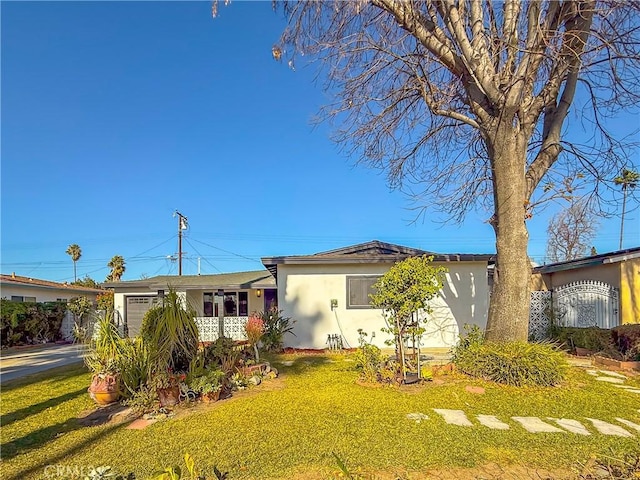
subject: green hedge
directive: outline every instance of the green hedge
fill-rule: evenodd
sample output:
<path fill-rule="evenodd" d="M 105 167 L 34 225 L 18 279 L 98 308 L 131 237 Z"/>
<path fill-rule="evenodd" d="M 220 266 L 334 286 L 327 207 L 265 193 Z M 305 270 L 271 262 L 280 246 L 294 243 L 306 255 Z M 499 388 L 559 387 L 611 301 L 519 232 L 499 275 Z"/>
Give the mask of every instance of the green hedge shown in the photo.
<path fill-rule="evenodd" d="M 8 347 L 16 345 L 56 341 L 61 338 L 61 327 L 66 311 L 66 302 L 31 303 L 27 302 L 13 302 L 6 299 L 0 299 L 0 340 L 2 347 Z"/>
<path fill-rule="evenodd" d="M 629 324 L 616 327 L 612 329 L 604 329 L 596 327 L 581 328 L 575 327 L 563 327 L 553 326 L 550 330 L 550 336 L 552 340 L 562 345 L 567 349 L 573 351 L 576 347 L 583 348 L 615 358 L 630 360 L 640 360 L 640 324 Z"/>
<path fill-rule="evenodd" d="M 552 326 L 549 333 L 552 340 L 561 344 L 569 350 L 574 350 L 576 347 L 583 348 L 596 352 L 601 352 L 609 350 L 612 342 L 611 335 L 611 330 L 594 327 L 583 328 L 575 327 L 566 327 Z"/>

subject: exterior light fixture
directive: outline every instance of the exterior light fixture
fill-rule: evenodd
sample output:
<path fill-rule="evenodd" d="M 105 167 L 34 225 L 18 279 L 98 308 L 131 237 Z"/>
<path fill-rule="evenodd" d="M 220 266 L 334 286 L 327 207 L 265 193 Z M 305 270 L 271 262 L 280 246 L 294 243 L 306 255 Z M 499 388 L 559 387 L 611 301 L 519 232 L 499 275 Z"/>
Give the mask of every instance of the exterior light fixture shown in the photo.
<path fill-rule="evenodd" d="M 255 293 L 257 298 L 261 297 L 262 292 L 261 289 L 256 289 Z"/>

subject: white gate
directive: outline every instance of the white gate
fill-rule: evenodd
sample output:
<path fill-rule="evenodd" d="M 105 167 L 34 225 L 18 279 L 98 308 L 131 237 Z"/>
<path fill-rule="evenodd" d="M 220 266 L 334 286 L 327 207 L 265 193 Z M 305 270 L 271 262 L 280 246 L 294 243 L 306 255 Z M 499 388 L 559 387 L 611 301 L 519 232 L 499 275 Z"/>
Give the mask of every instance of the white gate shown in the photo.
<path fill-rule="evenodd" d="M 595 326 L 608 329 L 619 326 L 619 314 L 618 291 L 615 287 L 603 282 L 590 280 L 584 280 L 571 283 L 555 288 L 553 294 L 554 313 L 559 325 L 574 327 L 590 327 Z"/>

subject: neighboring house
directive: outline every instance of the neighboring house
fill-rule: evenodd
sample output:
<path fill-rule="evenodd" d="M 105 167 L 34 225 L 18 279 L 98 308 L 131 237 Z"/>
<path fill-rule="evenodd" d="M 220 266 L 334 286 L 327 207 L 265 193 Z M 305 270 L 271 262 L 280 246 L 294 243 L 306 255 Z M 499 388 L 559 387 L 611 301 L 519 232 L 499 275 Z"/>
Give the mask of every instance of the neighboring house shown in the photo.
<path fill-rule="evenodd" d="M 532 318 L 536 311 L 534 297 L 546 298 L 547 302 L 551 301 L 553 306 L 553 314 L 556 320 L 563 325 L 579 327 L 598 326 L 604 328 L 610 328 L 623 324 L 640 323 L 640 246 L 618 251 L 535 267 L 532 271 Z"/>
<path fill-rule="evenodd" d="M 488 264 L 494 255 L 486 254 L 440 254 L 377 241 L 365 243 L 311 255 L 268 257 L 260 260 L 276 279 L 278 296 L 278 307 L 284 311 L 284 315 L 296 321 L 294 328 L 295 337 L 289 336 L 285 339 L 287 345 L 302 348 L 326 348 L 330 338 L 342 337 L 348 347 L 358 347 L 358 329 L 363 329 L 368 335 L 367 339 L 378 346 L 385 347 L 384 341 L 392 337 L 380 331 L 386 324 L 381 310 L 370 307 L 369 295 L 376 280 L 394 264 L 411 256 L 434 255 L 433 265 L 446 267 L 448 271 L 443 289 L 440 294 L 432 303 L 433 313 L 427 316 L 426 333 L 423 337 L 422 347 L 449 347 L 455 344 L 465 324 L 474 324 L 484 329 L 487 321 L 489 292 L 487 273 Z"/>
<path fill-rule="evenodd" d="M 66 283 L 61 283 L 29 277 L 19 276 L 14 273 L 10 275 L 0 274 L 0 297 L 15 302 L 67 302 L 74 298 L 83 296 L 88 298 L 95 304 L 99 294 L 104 293 L 104 290 L 91 288 Z M 74 323 L 74 318 L 70 311 L 68 311 L 61 325 L 61 335 L 64 340 L 71 340 L 73 337 Z"/>
<path fill-rule="evenodd" d="M 61 283 L 16 275 L 13 273 L 10 275 L 0 274 L 0 297 L 13 301 L 22 302 L 51 302 L 60 301 L 67 302 L 75 297 L 84 296 L 95 302 L 97 295 L 104 292 L 104 290 L 90 288 L 74 285 L 67 283 Z"/>
<path fill-rule="evenodd" d="M 169 289 L 175 290 L 197 313 L 196 322 L 199 326 L 201 341 L 213 341 L 221 333 L 235 339 L 244 338 L 244 325 L 251 313 L 265 310 L 277 304 L 275 280 L 267 270 L 207 275 L 159 276 L 141 280 L 104 283 L 103 287 L 114 289 L 114 307 L 126 324 L 130 337 L 139 333 L 145 313 L 152 307 L 160 302 Z M 225 319 L 221 324 L 218 319 Z"/>

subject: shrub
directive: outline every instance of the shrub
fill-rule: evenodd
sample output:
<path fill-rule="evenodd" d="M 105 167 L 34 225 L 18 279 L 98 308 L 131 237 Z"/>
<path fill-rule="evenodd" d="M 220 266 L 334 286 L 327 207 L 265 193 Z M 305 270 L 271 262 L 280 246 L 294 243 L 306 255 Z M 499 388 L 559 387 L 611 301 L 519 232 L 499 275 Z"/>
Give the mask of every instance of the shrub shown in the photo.
<path fill-rule="evenodd" d="M 361 373 L 361 379 L 367 382 L 374 382 L 378 381 L 378 373 L 383 361 L 381 350 L 377 346 L 365 343 L 363 343 L 354 355 L 355 368 Z"/>
<path fill-rule="evenodd" d="M 8 347 L 20 344 L 50 342 L 61 338 L 60 330 L 66 311 L 66 304 L 62 302 L 28 303 L 10 301 L 5 299 L 0 299 L 0 306 L 1 313 L 0 320 L 0 339 L 2 347 Z"/>
<path fill-rule="evenodd" d="M 611 331 L 607 329 L 602 329 L 598 327 L 578 328 L 580 327 L 570 327 L 552 326 L 549 332 L 550 338 L 564 345 L 571 350 L 577 348 L 584 348 L 596 352 L 604 351 L 609 349 L 611 342 Z"/>
<path fill-rule="evenodd" d="M 469 375 L 498 383 L 517 386 L 552 386 L 562 382 L 569 367 L 562 352 L 552 345 L 545 343 L 512 342 L 500 343 L 484 342 L 475 337 L 455 350 L 454 362 L 458 370 Z"/>
<path fill-rule="evenodd" d="M 283 311 L 274 307 L 266 311 L 260 312 L 257 314 L 262 320 L 264 324 L 264 333 L 261 340 L 264 350 L 270 352 L 279 352 L 283 350 L 284 344 L 284 338 L 285 334 L 289 333 L 295 336 L 293 332 L 293 325 L 296 321 L 292 321 L 290 317 L 285 317 L 282 315 Z"/>
<path fill-rule="evenodd" d="M 611 339 L 614 346 L 622 358 L 623 360 L 634 361 L 640 361 L 640 324 L 631 324 L 616 327 L 611 330 Z"/>

